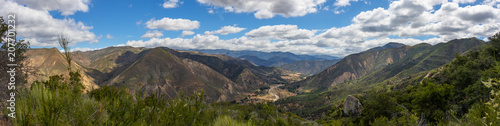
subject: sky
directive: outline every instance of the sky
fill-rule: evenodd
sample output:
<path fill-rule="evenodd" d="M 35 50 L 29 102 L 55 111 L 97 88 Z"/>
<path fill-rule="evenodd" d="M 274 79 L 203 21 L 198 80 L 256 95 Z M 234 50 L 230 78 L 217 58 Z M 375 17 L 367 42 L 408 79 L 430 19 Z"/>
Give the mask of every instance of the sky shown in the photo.
<path fill-rule="evenodd" d="M 19 39 L 24 39 L 30 42 L 32 48 L 50 48 L 58 46 L 57 37 L 62 35 L 71 39 L 71 49 L 85 51 L 105 48 L 110 46 L 159 47 L 167 47 L 175 49 L 212 49 L 251 50 L 269 52 L 274 51 L 291 52 L 296 54 L 327 55 L 342 57 L 350 54 L 359 52 L 391 42 L 397 42 L 409 45 L 424 43 L 437 44 L 455 39 L 475 37 L 482 40 L 488 41 L 487 37 L 491 36 L 500 31 L 500 0 L 322 0 L 140 0 L 10 0 L 0 0 L 0 16 L 6 18 L 8 14 L 16 14 L 16 29 Z"/>

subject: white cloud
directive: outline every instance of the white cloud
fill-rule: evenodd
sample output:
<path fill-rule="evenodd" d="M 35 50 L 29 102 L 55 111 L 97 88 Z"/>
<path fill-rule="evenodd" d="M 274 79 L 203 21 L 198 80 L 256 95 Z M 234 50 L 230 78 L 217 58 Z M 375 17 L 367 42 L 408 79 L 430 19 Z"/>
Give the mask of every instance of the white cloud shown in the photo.
<path fill-rule="evenodd" d="M 225 35 L 229 34 L 236 33 L 240 32 L 246 29 L 247 28 L 243 28 L 234 26 L 223 26 L 225 27 L 221 27 L 221 29 L 214 31 L 205 31 L 204 35 L 205 34 L 207 35 L 216 34 Z"/>
<path fill-rule="evenodd" d="M 248 13 L 254 13 L 254 16 L 259 19 L 265 19 L 274 17 L 275 15 L 279 15 L 285 17 L 294 17 L 303 16 L 307 14 L 317 12 L 319 6 L 326 2 L 326 0 L 277 0 L 259 1 L 237 0 L 196 0 L 200 3 L 216 7 L 225 8 L 226 12 L 243 13 L 241 12 Z"/>
<path fill-rule="evenodd" d="M 453 2 L 458 3 L 464 4 L 469 3 L 473 3 L 477 0 L 452 0 Z"/>
<path fill-rule="evenodd" d="M 368 11 L 362 12 L 353 18 L 353 24 L 345 27 L 337 28 L 332 28 L 318 36 L 325 38 L 330 41 L 323 41 L 321 45 L 325 46 L 327 45 L 332 46 L 339 43 L 353 44 L 366 43 L 370 42 L 366 40 L 377 40 L 388 36 L 411 37 L 415 37 L 427 35 L 438 36 L 437 38 L 429 39 L 430 43 L 442 42 L 457 38 L 478 37 L 485 37 L 493 35 L 500 27 L 500 22 L 495 15 L 500 15 L 500 9 L 484 5 L 479 5 L 459 7 L 457 3 L 442 1 L 435 2 L 423 1 L 402 0 L 392 2 L 388 9 L 378 8 Z M 440 9 L 434 10 L 431 6 L 442 3 Z"/>
<path fill-rule="evenodd" d="M 201 26 L 200 25 L 199 21 L 190 21 L 192 20 L 177 18 L 179 19 L 173 19 L 165 17 L 165 18 L 159 20 L 155 20 L 154 18 L 150 20 L 145 23 L 147 28 L 152 29 L 174 30 L 190 30 L 197 29 Z"/>
<path fill-rule="evenodd" d="M 71 52 L 79 51 L 83 52 L 96 50 L 103 49 L 101 48 L 85 48 L 77 47 L 73 49 L 71 49 Z M 62 52 L 64 52 L 64 50 L 59 50 Z"/>
<path fill-rule="evenodd" d="M 485 5 L 488 5 L 493 7 L 500 8 L 500 0 L 487 0 L 483 1 L 484 6 Z"/>
<path fill-rule="evenodd" d="M 184 2 L 177 0 L 168 0 L 166 1 L 162 4 L 163 8 L 175 8 L 179 6 L 179 4 L 181 4 Z"/>
<path fill-rule="evenodd" d="M 266 38 L 284 40 L 285 40 L 308 39 L 312 37 L 315 33 L 317 31 L 313 30 L 299 29 L 298 30 L 297 25 L 275 25 L 271 26 L 267 25 L 269 26 L 261 26 L 260 28 L 252 30 L 244 34 L 247 36 L 254 38 Z"/>
<path fill-rule="evenodd" d="M 163 34 L 161 31 L 155 30 L 153 31 L 147 31 L 147 33 L 145 33 L 145 34 L 140 37 L 142 38 L 158 38 L 164 35 Z"/>
<path fill-rule="evenodd" d="M 87 12 L 89 9 L 88 5 L 90 4 L 90 0 L 13 0 L 22 5 L 25 5 L 30 8 L 42 11 L 48 11 L 59 10 L 60 13 L 61 11 L 61 15 L 72 15 L 76 12 L 78 11 Z"/>
<path fill-rule="evenodd" d="M 238 38 L 231 39 L 227 40 L 221 40 L 218 36 L 210 35 L 202 35 L 198 34 L 189 39 L 179 38 L 153 38 L 149 40 L 145 41 L 141 40 L 133 40 L 129 41 L 125 44 L 119 45 L 120 46 L 148 47 L 166 47 L 178 49 L 219 49 L 242 50 L 253 50 L 269 52 L 274 51 L 283 51 L 290 52 L 298 54 L 326 54 L 333 55 L 340 54 L 342 53 L 335 49 L 327 49 L 315 46 L 310 44 L 306 45 L 300 45 L 296 44 L 306 40 L 281 41 L 272 43 L 268 40 L 258 39 L 249 38 L 245 36 Z"/>
<path fill-rule="evenodd" d="M 182 37 L 195 34 L 193 31 L 182 31 L 181 36 Z"/>
<path fill-rule="evenodd" d="M 106 37 L 108 39 L 115 38 L 109 34 L 107 34 Z"/>
<path fill-rule="evenodd" d="M 335 0 L 337 1 L 333 4 L 336 6 L 349 6 L 351 1 L 359 1 L 357 0 Z"/>
<path fill-rule="evenodd" d="M 57 37 L 62 34 L 69 37 L 72 41 L 71 45 L 75 45 L 77 43 L 87 41 L 91 43 L 97 43 L 98 41 L 97 36 L 93 33 L 89 31 L 94 28 L 91 26 L 87 26 L 83 23 L 70 18 L 60 19 L 56 19 L 51 16 L 47 10 L 40 10 L 34 9 L 20 5 L 12 1 L 8 1 L 0 0 L 0 16 L 7 17 L 8 13 L 12 12 L 16 14 L 16 29 L 18 36 L 29 41 L 32 46 L 58 46 Z M 66 10 L 60 10 L 64 13 L 69 14 L 70 11 Z M 40 3 L 40 7 L 45 4 Z M 40 2 L 34 2 L 35 4 Z M 58 9 L 54 7 L 53 9 Z"/>
<path fill-rule="evenodd" d="M 155 38 L 148 40 L 129 41 L 124 45 L 133 46 L 150 47 L 165 46 L 173 48 L 186 49 L 219 49 L 242 50 L 252 50 L 269 52 L 272 51 L 285 51 L 300 54 L 323 54 L 337 56 L 345 56 L 349 54 L 356 53 L 378 46 L 381 46 L 389 42 L 397 42 L 409 45 L 421 43 L 427 43 L 434 44 L 459 38 L 480 37 L 478 38 L 493 36 L 500 28 L 500 17 L 495 15 L 500 15 L 500 10 L 495 4 L 475 5 L 459 6 L 460 3 L 466 3 L 471 1 L 461 1 L 449 2 L 446 0 L 423 0 L 419 1 L 411 0 L 402 0 L 398 1 L 392 1 L 388 8 L 376 8 L 372 10 L 365 11 L 353 17 L 352 24 L 342 27 L 335 27 L 322 31 L 316 36 L 316 30 L 300 29 L 295 25 L 282 25 L 262 26 L 256 29 L 252 29 L 243 36 L 239 38 L 224 40 L 214 35 L 216 31 L 208 31 L 203 35 L 196 35 L 191 38 Z M 238 9 L 229 6 L 225 11 L 237 12 Z M 415 39 L 424 36 L 428 39 Z M 441 6 L 436 9 L 432 6 Z"/>

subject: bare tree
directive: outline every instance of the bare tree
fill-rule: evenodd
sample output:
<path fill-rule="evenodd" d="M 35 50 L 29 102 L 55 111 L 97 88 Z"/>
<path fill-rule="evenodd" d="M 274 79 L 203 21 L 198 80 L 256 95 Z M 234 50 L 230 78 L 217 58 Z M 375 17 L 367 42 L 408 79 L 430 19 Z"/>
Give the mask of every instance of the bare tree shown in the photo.
<path fill-rule="evenodd" d="M 64 36 L 61 34 L 58 39 L 58 41 L 62 49 L 63 47 L 64 51 L 64 57 L 68 64 L 68 68 L 67 66 L 68 72 L 71 72 L 71 59 L 72 61 L 71 54 L 69 44 L 71 40 L 68 37 Z"/>

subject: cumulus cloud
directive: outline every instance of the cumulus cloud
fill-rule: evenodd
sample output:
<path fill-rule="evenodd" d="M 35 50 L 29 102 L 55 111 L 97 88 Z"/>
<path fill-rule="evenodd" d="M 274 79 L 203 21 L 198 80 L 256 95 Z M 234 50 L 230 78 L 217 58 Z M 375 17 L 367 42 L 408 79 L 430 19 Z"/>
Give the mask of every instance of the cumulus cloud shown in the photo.
<path fill-rule="evenodd" d="M 275 15 L 279 15 L 285 17 L 294 17 L 303 16 L 307 14 L 317 12 L 319 6 L 326 2 L 326 0 L 277 0 L 259 1 L 237 0 L 196 0 L 200 3 L 211 6 L 217 7 L 224 8 L 226 12 L 245 13 L 254 13 L 254 16 L 259 19 L 265 19 L 274 17 Z"/>
<path fill-rule="evenodd" d="M 96 50 L 103 49 L 101 48 L 85 48 L 77 47 L 73 49 L 71 49 L 71 52 L 79 51 L 83 52 Z M 62 52 L 64 52 L 64 50 L 59 50 Z"/>
<path fill-rule="evenodd" d="M 90 4 L 90 0 L 14 0 L 18 3 L 22 5 L 25 5 L 30 8 L 42 11 L 48 11 L 59 10 L 62 16 L 63 15 L 72 15 L 76 12 L 79 11 L 86 12 L 89 10 L 88 5 Z"/>
<path fill-rule="evenodd" d="M 152 29 L 174 30 L 189 30 L 198 29 L 200 26 L 200 22 L 198 21 L 192 21 L 188 19 L 183 19 L 179 18 L 177 19 L 173 19 L 165 17 L 159 20 L 155 20 L 154 18 L 150 20 L 145 23 L 147 28 Z"/>
<path fill-rule="evenodd" d="M 107 34 L 106 37 L 108 39 L 115 38 L 109 34 Z"/>
<path fill-rule="evenodd" d="M 496 33 L 500 28 L 500 17 L 495 15 L 500 15 L 500 9 L 494 4 L 485 4 L 492 1 L 486 1 L 479 5 L 458 6 L 461 4 L 466 4 L 472 1 L 424 0 L 419 1 L 411 0 L 402 0 L 398 1 L 392 1 L 388 8 L 377 8 L 362 12 L 352 18 L 352 24 L 342 27 L 335 27 L 324 30 L 317 34 L 318 30 L 300 29 L 295 25 L 279 25 L 263 26 L 251 30 L 241 37 L 227 40 L 221 39 L 213 34 L 220 30 L 212 31 L 208 31 L 203 35 L 196 35 L 191 38 L 156 38 L 144 41 L 142 40 L 130 41 L 122 45 L 148 47 L 165 46 L 173 48 L 186 49 L 219 49 L 242 50 L 252 50 L 269 52 L 272 51 L 285 51 L 300 54 L 323 54 L 335 56 L 345 56 L 349 54 L 361 52 L 374 47 L 383 45 L 389 42 L 397 42 L 409 45 L 424 43 L 436 44 L 454 39 L 474 37 L 489 37 Z M 238 10 L 232 7 L 232 11 L 236 12 Z M 441 6 L 436 9 L 432 6 Z M 427 39 L 416 39 L 422 37 Z"/>
<path fill-rule="evenodd" d="M 12 12 L 16 14 L 16 29 L 18 36 L 29 41 L 32 46 L 58 46 L 57 37 L 62 34 L 69 37 L 72 41 L 71 45 L 75 45 L 77 43 L 87 41 L 91 43 L 97 43 L 98 39 L 96 35 L 90 31 L 94 27 L 88 26 L 81 22 L 70 18 L 60 19 L 55 19 L 49 14 L 48 10 L 55 9 L 61 9 L 62 14 L 72 12 L 63 8 L 58 8 L 54 7 L 47 9 L 35 9 L 21 5 L 12 1 L 8 1 L 0 0 L 0 16 L 7 17 L 8 13 Z M 49 6 L 41 2 L 39 6 L 34 4 L 40 2 L 34 2 L 28 6 L 36 7 L 40 7 Z"/>
<path fill-rule="evenodd" d="M 221 27 L 221 29 L 214 31 L 205 31 L 204 35 L 205 34 L 207 35 L 216 34 L 225 35 L 229 34 L 236 33 L 240 32 L 246 29 L 247 28 L 243 28 L 234 26 L 223 26 L 225 27 Z"/>
<path fill-rule="evenodd" d="M 287 40 L 306 39 L 310 38 L 315 34 L 316 30 L 298 29 L 297 25 L 275 25 L 271 26 L 267 25 L 269 26 L 261 26 L 260 28 L 252 30 L 244 34 L 247 36 L 254 38 L 266 38 L 283 40 Z"/>
<path fill-rule="evenodd" d="M 484 6 L 485 5 L 488 5 L 493 7 L 500 8 L 500 0 L 487 0 L 483 1 Z"/>
<path fill-rule="evenodd" d="M 162 4 L 163 8 L 175 8 L 179 6 L 179 4 L 181 4 L 184 2 L 177 0 L 168 0 L 166 1 Z"/>
<path fill-rule="evenodd" d="M 155 30 L 153 31 L 147 31 L 143 36 L 142 34 L 141 38 L 158 38 L 164 35 L 163 34 L 161 31 Z"/>
<path fill-rule="evenodd" d="M 272 41 L 261 39 L 255 39 L 244 36 L 237 38 L 226 40 L 221 40 L 218 36 L 210 35 L 202 35 L 198 34 L 189 39 L 181 38 L 154 38 L 146 41 L 140 40 L 133 40 L 129 41 L 125 44 L 119 45 L 120 46 L 148 47 L 159 47 L 161 46 L 179 49 L 219 49 L 242 50 L 254 50 L 267 52 L 276 51 L 284 51 L 299 54 L 342 54 L 338 50 L 332 49 L 327 49 L 315 46 L 310 44 L 304 45 L 297 45 L 305 40 L 282 41 L 270 43 Z"/>
<path fill-rule="evenodd" d="M 353 1 L 359 1 L 357 0 L 335 0 L 337 1 L 333 4 L 336 6 L 346 6 L 350 5 L 350 2 Z"/>
<path fill-rule="evenodd" d="M 181 36 L 182 37 L 195 34 L 193 31 L 182 31 Z"/>
<path fill-rule="evenodd" d="M 493 15 L 500 15 L 500 9 L 485 5 L 479 5 L 460 7 L 457 3 L 467 3 L 471 1 L 457 1 L 453 2 L 439 1 L 436 2 L 405 0 L 391 2 L 389 9 L 379 8 L 363 12 L 354 17 L 351 25 L 339 28 L 332 28 L 319 35 L 325 39 L 330 40 L 321 43 L 370 43 L 366 40 L 380 39 L 388 36 L 411 37 L 415 37 L 429 35 L 437 37 L 427 41 L 433 43 L 442 42 L 457 38 L 476 37 L 487 37 L 492 35 L 500 29 L 498 17 Z M 441 8 L 435 11 L 432 6 L 437 4 L 441 4 Z M 323 46 L 335 44 L 320 44 Z"/>

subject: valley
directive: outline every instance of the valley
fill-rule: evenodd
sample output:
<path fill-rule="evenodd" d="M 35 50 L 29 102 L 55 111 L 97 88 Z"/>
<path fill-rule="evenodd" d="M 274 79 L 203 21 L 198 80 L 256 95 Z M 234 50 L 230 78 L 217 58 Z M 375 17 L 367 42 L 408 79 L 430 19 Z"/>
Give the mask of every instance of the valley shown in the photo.
<path fill-rule="evenodd" d="M 500 0 L 161 0 L 149 1 L 125 0 L 0 0 L 0 85 L 0 126 L 500 126 Z"/>

